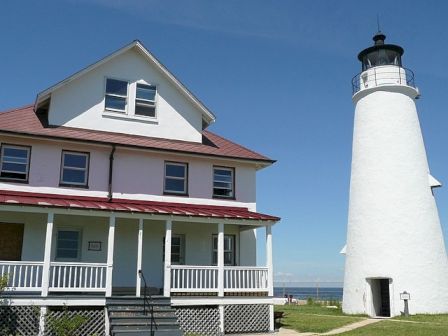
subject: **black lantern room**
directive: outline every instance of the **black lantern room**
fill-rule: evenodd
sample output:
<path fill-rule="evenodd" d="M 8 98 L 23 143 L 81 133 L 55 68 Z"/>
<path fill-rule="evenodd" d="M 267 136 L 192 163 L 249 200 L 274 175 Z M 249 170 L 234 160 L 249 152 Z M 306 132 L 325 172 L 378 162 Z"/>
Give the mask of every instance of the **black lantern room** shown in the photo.
<path fill-rule="evenodd" d="M 391 44 L 384 44 L 386 37 L 383 33 L 379 32 L 373 37 L 374 46 L 365 49 L 358 54 L 358 58 L 362 63 L 362 71 L 366 70 L 373 67 L 385 65 L 391 65 L 402 66 L 401 57 L 405 51 L 400 46 Z"/>

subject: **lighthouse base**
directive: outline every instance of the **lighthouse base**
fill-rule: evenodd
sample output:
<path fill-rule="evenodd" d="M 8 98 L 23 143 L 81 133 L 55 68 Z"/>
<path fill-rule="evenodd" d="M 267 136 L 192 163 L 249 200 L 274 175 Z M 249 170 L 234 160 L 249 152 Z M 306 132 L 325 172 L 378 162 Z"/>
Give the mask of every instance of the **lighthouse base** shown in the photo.
<path fill-rule="evenodd" d="M 343 312 L 347 314 L 365 314 L 371 317 L 377 318 L 398 316 L 403 314 L 405 310 L 405 303 L 399 294 L 404 292 L 409 293 L 410 297 L 408 302 L 410 314 L 444 314 L 448 313 L 448 286 L 445 284 L 438 286 L 436 281 L 429 283 L 425 286 L 413 286 L 402 281 L 402 283 L 392 277 L 368 277 L 359 281 L 357 285 L 347 283 L 344 285 L 343 304 Z"/>

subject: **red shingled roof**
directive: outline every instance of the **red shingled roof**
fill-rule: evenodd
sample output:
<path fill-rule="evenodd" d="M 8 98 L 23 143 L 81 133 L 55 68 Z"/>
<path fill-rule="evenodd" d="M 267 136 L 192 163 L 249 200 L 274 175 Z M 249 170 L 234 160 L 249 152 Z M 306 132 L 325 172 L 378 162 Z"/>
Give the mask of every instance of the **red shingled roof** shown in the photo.
<path fill-rule="evenodd" d="M 215 134 L 208 131 L 203 131 L 203 142 L 199 143 L 166 139 L 110 132 L 91 130 L 61 126 L 46 125 L 45 118 L 39 118 L 33 109 L 33 105 L 29 105 L 24 107 L 4 112 L 0 112 L 0 132 L 6 133 L 30 135 L 49 138 L 73 140 L 78 141 L 121 145 L 123 146 L 145 148 L 155 150 L 169 151 L 227 158 L 231 158 L 263 162 L 269 164 L 275 161 Z"/>
<path fill-rule="evenodd" d="M 63 195 L 19 192 L 0 190 L 0 203 L 5 205 L 30 206 L 61 208 L 82 209 L 108 211 L 152 214 L 182 216 L 223 218 L 245 220 L 268 221 L 279 221 L 280 218 L 260 213 L 249 211 L 247 208 L 237 207 L 203 205 L 165 202 L 146 201 L 142 201 L 119 199 L 114 199 L 109 202 L 107 198 L 95 197 L 71 196 Z"/>

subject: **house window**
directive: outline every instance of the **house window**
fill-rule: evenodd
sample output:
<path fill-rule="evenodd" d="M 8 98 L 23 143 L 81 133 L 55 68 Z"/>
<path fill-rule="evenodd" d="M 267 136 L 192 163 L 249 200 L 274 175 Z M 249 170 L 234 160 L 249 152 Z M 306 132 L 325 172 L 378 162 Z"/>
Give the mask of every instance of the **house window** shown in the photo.
<path fill-rule="evenodd" d="M 24 181 L 28 180 L 29 165 L 31 148 L 26 146 L 2 145 L 1 150 L 1 168 L 0 177 L 9 180 Z"/>
<path fill-rule="evenodd" d="M 137 83 L 136 88 L 135 114 L 140 116 L 155 117 L 156 115 L 156 101 L 155 103 L 156 95 L 156 86 Z"/>
<path fill-rule="evenodd" d="M 229 266 L 234 266 L 235 264 L 235 236 L 233 235 L 225 235 L 224 238 L 224 265 Z M 213 235 L 213 250 L 212 263 L 217 266 L 217 259 L 218 241 L 218 237 L 217 235 Z"/>
<path fill-rule="evenodd" d="M 57 233 L 56 255 L 56 259 L 73 260 L 80 260 L 80 252 L 81 232 L 78 230 L 60 229 Z"/>
<path fill-rule="evenodd" d="M 234 198 L 234 168 L 218 167 L 214 167 L 213 172 L 213 197 L 218 198 Z"/>
<path fill-rule="evenodd" d="M 174 264 L 181 265 L 185 264 L 185 235 L 179 235 L 181 234 L 177 235 L 172 235 L 171 244 L 171 264 Z M 165 236 L 163 239 L 163 261 L 165 257 Z"/>
<path fill-rule="evenodd" d="M 165 162 L 165 177 L 164 192 L 168 194 L 178 194 L 187 195 L 187 179 L 188 167 L 186 163 Z"/>
<path fill-rule="evenodd" d="M 128 82 L 120 80 L 112 79 L 108 78 L 106 81 L 105 105 L 105 109 L 118 112 L 126 112 L 127 101 L 128 91 Z"/>
<path fill-rule="evenodd" d="M 62 161 L 60 183 L 61 185 L 80 186 L 80 187 L 87 186 L 88 174 L 89 157 L 89 153 L 62 151 Z"/>

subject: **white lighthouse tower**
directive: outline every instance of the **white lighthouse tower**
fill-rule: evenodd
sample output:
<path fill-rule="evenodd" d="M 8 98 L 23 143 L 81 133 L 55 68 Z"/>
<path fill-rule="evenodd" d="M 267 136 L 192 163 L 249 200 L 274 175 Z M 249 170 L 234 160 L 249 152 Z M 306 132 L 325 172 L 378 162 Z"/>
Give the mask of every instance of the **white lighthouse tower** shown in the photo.
<path fill-rule="evenodd" d="M 433 193 L 433 188 L 441 185 L 430 174 L 416 108 L 415 100 L 419 97 L 419 91 L 415 88 L 413 73 L 402 66 L 403 49 L 399 46 L 384 43 L 385 35 L 379 32 L 373 37 L 374 45 L 360 52 L 358 58 L 362 64 L 362 72 L 353 78 L 353 99 L 355 111 L 349 209 L 343 301 L 343 311 L 350 314 L 359 313 L 375 316 L 397 316 L 404 310 L 404 292 L 409 293 L 409 310 L 411 314 L 422 313 L 448 313 L 448 263 L 443 236 Z"/>

